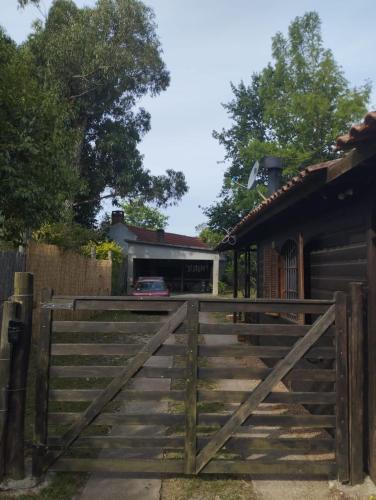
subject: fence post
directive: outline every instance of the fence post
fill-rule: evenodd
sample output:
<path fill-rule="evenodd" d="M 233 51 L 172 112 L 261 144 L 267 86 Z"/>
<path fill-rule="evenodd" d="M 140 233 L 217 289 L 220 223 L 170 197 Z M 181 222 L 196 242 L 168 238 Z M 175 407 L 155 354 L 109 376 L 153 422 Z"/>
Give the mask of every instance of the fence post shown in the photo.
<path fill-rule="evenodd" d="M 185 474 L 194 474 L 196 469 L 196 446 L 197 402 L 197 387 L 198 351 L 199 319 L 199 301 L 197 300 L 189 300 L 187 304 L 187 320 L 188 348 L 186 361 L 187 365 L 186 370 L 187 375 L 186 384 L 185 409 L 186 416 L 185 439 Z"/>
<path fill-rule="evenodd" d="M 14 340 L 12 350 L 8 405 L 8 413 L 6 455 L 6 473 L 9 478 L 14 479 L 22 479 L 25 475 L 24 448 L 24 431 L 27 377 L 30 351 L 32 326 L 33 290 L 33 274 L 24 272 L 16 272 L 14 279 L 14 291 L 13 300 L 17 306 L 17 319 L 21 321 L 23 328 L 18 338 Z"/>
<path fill-rule="evenodd" d="M 7 425 L 8 401 L 8 392 L 10 375 L 11 353 L 11 345 L 8 339 L 8 329 L 9 321 L 16 318 L 16 304 L 10 300 L 3 303 L 3 311 L 0 342 L 0 481 L 5 473 L 5 459 L 6 447 Z"/>
<path fill-rule="evenodd" d="M 364 313 L 364 305 L 363 288 L 362 283 L 350 283 L 351 310 L 349 336 L 349 419 L 350 459 L 350 483 L 353 485 L 362 483 L 364 474 L 364 458 L 363 454 L 364 424 L 363 420 L 364 414 L 364 399 L 363 395 L 364 387 L 364 322 L 365 318 Z"/>
<path fill-rule="evenodd" d="M 336 292 L 334 296 L 336 309 L 335 314 L 336 363 L 336 456 L 338 480 L 343 483 L 349 482 L 349 429 L 348 406 L 348 303 L 346 294 L 342 292 Z"/>
<path fill-rule="evenodd" d="M 47 430 L 48 408 L 49 382 L 50 357 L 51 341 L 52 312 L 51 309 L 42 309 L 41 313 L 39 330 L 36 334 L 37 360 L 36 361 L 36 381 L 35 390 L 36 394 L 35 401 L 35 426 L 34 441 L 33 464 L 33 476 L 40 477 L 44 471 L 44 459 L 47 447 Z M 43 289 L 42 294 L 42 304 L 51 300 L 52 296 L 52 289 Z"/>

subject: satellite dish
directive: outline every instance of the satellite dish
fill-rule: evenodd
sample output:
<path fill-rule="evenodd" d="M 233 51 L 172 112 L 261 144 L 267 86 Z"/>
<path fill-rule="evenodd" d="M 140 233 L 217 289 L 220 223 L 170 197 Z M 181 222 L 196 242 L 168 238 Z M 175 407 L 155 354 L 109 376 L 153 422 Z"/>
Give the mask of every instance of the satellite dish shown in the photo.
<path fill-rule="evenodd" d="M 254 164 L 250 173 L 249 180 L 248 178 L 247 188 L 250 189 L 253 187 L 256 181 L 260 167 L 258 159 Z"/>

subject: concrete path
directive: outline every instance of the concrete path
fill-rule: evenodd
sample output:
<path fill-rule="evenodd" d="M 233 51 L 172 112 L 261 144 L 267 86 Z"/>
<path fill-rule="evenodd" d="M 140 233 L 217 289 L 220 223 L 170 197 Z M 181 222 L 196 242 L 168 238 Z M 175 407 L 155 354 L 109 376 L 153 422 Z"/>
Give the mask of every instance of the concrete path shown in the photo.
<path fill-rule="evenodd" d="M 162 481 L 158 479 L 130 478 L 108 474 L 92 473 L 81 495 L 80 500 L 159 500 Z M 159 434 L 163 434 L 165 430 L 163 426 L 149 426 L 135 425 L 131 426 L 119 425 L 112 428 L 111 435 L 117 436 L 146 435 L 154 436 Z M 167 402 L 161 402 L 157 403 L 154 401 L 149 402 L 131 402 L 125 403 L 120 410 L 123 413 L 165 413 L 167 410 Z M 169 390 L 171 381 L 169 379 L 154 379 L 138 378 L 136 376 L 132 385 L 132 389 L 163 390 Z M 166 367 L 172 367 L 172 357 L 153 356 L 145 365 L 149 366 Z M 137 457 L 137 449 L 127 453 L 123 450 L 113 450 L 110 454 L 107 450 L 101 453 L 102 457 L 124 458 Z"/>

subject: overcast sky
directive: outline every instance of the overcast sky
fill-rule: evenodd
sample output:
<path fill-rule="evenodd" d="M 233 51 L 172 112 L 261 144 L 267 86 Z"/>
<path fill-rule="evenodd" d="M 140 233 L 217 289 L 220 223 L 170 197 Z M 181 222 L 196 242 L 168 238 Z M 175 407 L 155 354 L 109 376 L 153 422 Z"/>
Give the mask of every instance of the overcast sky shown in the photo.
<path fill-rule="evenodd" d="M 226 114 L 220 104 L 231 99 L 230 82 L 248 81 L 252 72 L 261 70 L 271 59 L 271 38 L 278 30 L 285 33 L 291 20 L 310 10 L 316 10 L 321 15 L 324 45 L 333 50 L 336 60 L 343 68 L 346 76 L 352 85 L 361 85 L 369 79 L 376 88 L 376 33 L 374 26 L 376 15 L 376 0 L 358 0 L 354 3 L 346 0 L 145 0 L 155 11 L 159 35 L 164 52 L 164 58 L 171 75 L 171 83 L 167 91 L 153 99 L 145 98 L 141 103 L 152 115 L 152 128 L 141 145 L 145 166 L 154 173 L 161 173 L 168 168 L 184 171 L 190 188 L 189 192 L 178 206 L 169 208 L 166 212 L 170 217 L 168 231 L 186 234 L 195 234 L 195 226 L 205 220 L 199 205 L 207 205 L 214 201 L 220 190 L 225 165 L 216 163 L 223 159 L 224 152 L 212 137 L 212 129 L 218 130 L 229 125 Z M 0 21 L 10 36 L 18 42 L 22 42 L 31 30 L 31 21 L 41 15 L 34 6 L 19 11 L 16 0 L 0 0 Z M 96 0 L 75 0 L 78 6 L 93 5 Z M 47 12 L 52 0 L 42 0 L 42 11 Z M 375 109 L 376 93 L 374 87 L 370 107 Z M 106 208 L 111 211 L 110 203 Z"/>

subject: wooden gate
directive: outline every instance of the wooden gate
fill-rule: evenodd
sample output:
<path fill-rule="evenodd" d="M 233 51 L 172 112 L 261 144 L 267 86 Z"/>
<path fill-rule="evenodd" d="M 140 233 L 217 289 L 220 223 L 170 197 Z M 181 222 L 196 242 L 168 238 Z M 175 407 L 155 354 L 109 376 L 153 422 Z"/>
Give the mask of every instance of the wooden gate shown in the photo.
<path fill-rule="evenodd" d="M 42 318 L 38 341 L 34 473 L 39 476 L 48 469 L 62 471 L 89 471 L 175 475 L 190 474 L 248 474 L 253 477 L 260 476 L 336 477 L 347 482 L 349 473 L 348 409 L 347 319 L 346 297 L 338 292 L 334 301 L 300 300 L 194 299 L 135 299 L 127 297 L 62 297 L 45 294 L 42 305 Z M 225 316 L 235 312 L 255 313 L 258 321 L 252 324 L 225 322 Z M 318 318 L 312 325 L 280 323 L 291 313 Z M 74 315 L 83 310 L 96 312 L 92 321 L 78 321 Z M 154 311 L 137 322 L 129 311 Z M 70 320 L 58 318 L 61 310 L 72 311 Z M 238 334 L 250 341 L 242 344 L 237 341 Z M 155 311 L 170 313 L 156 316 Z"/>

